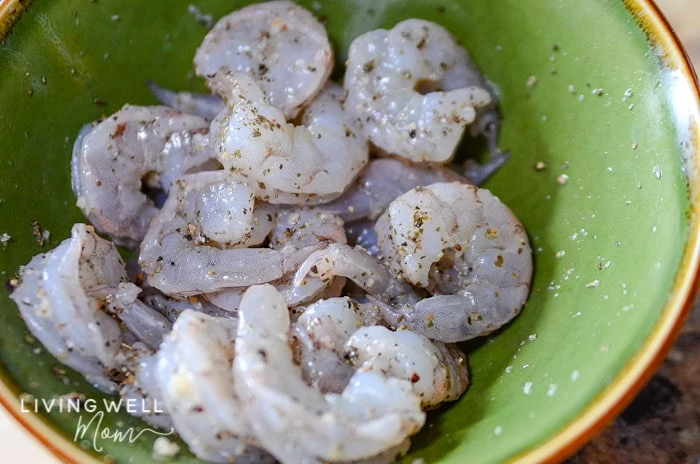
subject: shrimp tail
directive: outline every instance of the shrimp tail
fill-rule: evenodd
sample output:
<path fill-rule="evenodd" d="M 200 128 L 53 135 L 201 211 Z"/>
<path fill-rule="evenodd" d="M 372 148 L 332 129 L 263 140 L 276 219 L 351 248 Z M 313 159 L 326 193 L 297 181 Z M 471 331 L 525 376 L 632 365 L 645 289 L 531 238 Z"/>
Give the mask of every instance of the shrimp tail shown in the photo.
<path fill-rule="evenodd" d="M 224 107 L 224 101 L 218 96 L 209 94 L 185 92 L 176 92 L 162 87 L 152 80 L 147 80 L 146 85 L 157 101 L 164 105 L 182 112 L 198 116 L 210 122 Z"/>

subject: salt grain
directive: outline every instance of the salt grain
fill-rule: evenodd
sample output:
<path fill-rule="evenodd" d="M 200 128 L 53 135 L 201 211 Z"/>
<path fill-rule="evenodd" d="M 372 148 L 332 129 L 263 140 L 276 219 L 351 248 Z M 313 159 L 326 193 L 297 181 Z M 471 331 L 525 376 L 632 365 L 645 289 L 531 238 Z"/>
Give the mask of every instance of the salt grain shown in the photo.
<path fill-rule="evenodd" d="M 153 455 L 156 457 L 173 457 L 179 453 L 180 447 L 176 443 L 172 442 L 164 436 L 160 436 L 154 441 L 153 448 Z"/>

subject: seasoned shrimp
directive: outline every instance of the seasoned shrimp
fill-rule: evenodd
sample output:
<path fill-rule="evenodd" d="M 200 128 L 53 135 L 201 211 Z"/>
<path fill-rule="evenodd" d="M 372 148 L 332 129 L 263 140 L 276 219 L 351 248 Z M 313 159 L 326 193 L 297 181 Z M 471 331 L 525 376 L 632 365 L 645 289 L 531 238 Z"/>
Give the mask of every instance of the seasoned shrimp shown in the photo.
<path fill-rule="evenodd" d="M 451 159 L 466 127 L 475 120 L 478 110 L 490 104 L 492 99 L 466 52 L 444 28 L 432 22 L 416 19 L 410 19 L 399 23 L 391 30 L 378 29 L 360 36 L 353 41 L 350 47 L 344 84 L 348 93 L 346 107 L 360 122 L 366 135 L 382 151 L 415 161 L 447 162 Z"/>
<path fill-rule="evenodd" d="M 294 364 L 289 341 L 290 320 L 284 297 L 270 285 L 252 286 L 245 294 L 241 303 L 239 325 L 235 343 L 234 384 L 247 421 L 261 444 L 283 463 L 335 461 L 346 461 L 370 457 L 403 443 L 406 438 L 418 431 L 425 421 L 425 414 L 420 408 L 420 399 L 412 390 L 411 382 L 388 377 L 377 371 L 356 372 L 341 394 L 328 393 L 324 395 L 304 382 L 299 367 Z"/>
<path fill-rule="evenodd" d="M 16 286 L 10 296 L 17 304 L 25 322 L 33 335 L 40 340 L 46 349 L 64 364 L 83 374 L 90 383 L 105 391 L 114 391 L 117 386 L 107 375 L 107 370 L 118 367 L 117 354 L 123 339 L 123 334 L 117 322 L 100 309 L 105 301 L 89 294 L 91 289 L 106 286 L 115 288 L 126 279 L 124 264 L 113 244 L 100 238 L 91 226 L 77 224 L 72 227 L 71 237 L 47 253 L 37 255 L 24 268 L 20 285 Z"/>
<path fill-rule="evenodd" d="M 383 326 L 361 327 L 349 337 L 344 348 L 344 358 L 357 369 L 364 371 L 377 370 L 391 376 L 410 381 L 414 390 L 421 398 L 423 408 L 435 408 L 444 402 L 457 400 L 468 386 L 468 377 L 466 357 L 456 345 L 432 342 L 425 337 L 410 331 L 392 331 Z"/>
<path fill-rule="evenodd" d="M 321 299 L 305 308 L 292 327 L 292 333 L 297 342 L 301 369 L 305 381 L 322 392 L 341 393 L 356 370 L 341 358 L 345 343 L 350 337 L 362 324 L 362 320 L 349 297 Z"/>
<path fill-rule="evenodd" d="M 232 314 L 212 304 L 202 297 L 198 296 L 191 296 L 184 300 L 176 299 L 168 297 L 157 290 L 149 287 L 144 293 L 141 298 L 143 302 L 163 315 L 169 322 L 174 323 L 182 312 L 186 310 L 191 310 L 215 317 L 232 317 Z"/>
<path fill-rule="evenodd" d="M 170 434 L 175 432 L 170 416 L 162 408 L 162 396 L 155 375 L 158 357 L 151 349 L 135 343 L 124 356 L 124 364 L 121 369 L 127 377 L 120 390 L 120 395 L 136 407 L 130 409 L 130 414 L 139 417 L 148 423 L 166 431 Z"/>
<path fill-rule="evenodd" d="M 272 219 L 265 208 L 257 208 L 251 190 L 244 184 L 233 182 L 223 170 L 185 175 L 177 180 L 164 206 L 154 218 L 141 245 L 139 263 L 148 284 L 168 295 L 181 297 L 213 292 L 226 288 L 248 286 L 281 278 L 289 269 L 285 266 L 298 262 L 305 255 L 304 250 L 288 254 L 267 248 L 241 248 L 261 243 L 272 228 Z"/>
<path fill-rule="evenodd" d="M 135 339 L 153 349 L 157 349 L 163 338 L 172 328 L 171 322 L 162 314 L 137 298 L 142 291 L 138 286 L 130 282 L 126 283 L 122 282 L 117 287 L 103 286 L 93 288 L 87 293 L 92 297 L 100 298 L 104 302 L 103 309 L 111 314 L 117 316 Z"/>
<path fill-rule="evenodd" d="M 242 406 L 234 392 L 232 367 L 237 320 L 215 318 L 186 309 L 174 324 L 172 333 L 166 338 L 157 354 L 158 361 L 155 370 L 155 374 L 164 407 L 170 416 L 177 432 L 196 456 L 207 461 L 224 463 L 233 462 L 252 463 L 275 462 L 267 453 L 251 445 L 255 440 L 243 417 Z"/>
<path fill-rule="evenodd" d="M 375 228 L 379 245 L 390 269 L 397 273 L 397 277 L 362 250 L 336 244 L 311 254 L 299 268 L 295 278 L 300 279 L 314 268 L 323 279 L 338 275 L 349 278 L 368 292 L 381 308 L 383 317 L 395 327 L 406 327 L 431 339 L 446 342 L 464 341 L 496 330 L 517 315 L 527 299 L 532 271 L 531 249 L 523 226 L 510 210 L 487 190 L 459 183 L 438 183 L 412 190 L 396 199 L 378 220 Z"/>
<path fill-rule="evenodd" d="M 302 371 L 307 382 L 325 392 L 341 392 L 357 368 L 364 371 L 377 370 L 391 376 L 410 381 L 414 390 L 421 398 L 423 408 L 434 408 L 444 402 L 457 400 L 468 385 L 466 357 L 456 345 L 432 342 L 425 337 L 408 331 L 393 331 L 364 319 L 360 311 L 348 297 L 319 300 L 305 309 L 293 325 L 292 332 L 299 343 L 301 354 L 300 358 Z"/>
<path fill-rule="evenodd" d="M 306 207 L 277 207 L 273 212 L 270 208 L 269 219 L 273 224 L 268 239 L 269 247 L 290 256 L 304 249 L 320 248 L 324 242 L 346 243 L 344 225 L 341 219 L 333 214 Z M 292 270 L 280 278 L 270 282 L 284 295 L 288 305 L 292 307 L 307 303 L 321 297 L 338 296 L 346 280 L 342 277 L 325 281 L 312 277 L 303 280 L 297 286 L 293 282 L 295 266 L 290 260 L 289 266 Z M 237 311 L 242 296 L 246 289 L 245 287 L 225 289 L 204 295 L 210 302 L 227 311 Z"/>
<path fill-rule="evenodd" d="M 214 82 L 231 82 L 226 107 L 211 123 L 211 145 L 216 150 L 219 162 L 236 177 L 248 183 L 259 198 L 274 203 L 297 204 L 316 204 L 329 201 L 339 196 L 354 179 L 368 160 L 368 145 L 354 121 L 347 116 L 342 105 L 343 90 L 335 84 L 329 84 L 304 112 L 301 126 L 288 124 L 280 110 L 266 102 L 262 91 L 250 77 L 241 73 L 216 75 Z"/>
<path fill-rule="evenodd" d="M 447 168 L 437 165 L 414 164 L 395 159 L 383 158 L 370 161 L 361 173 L 357 181 L 352 184 L 340 197 L 331 202 L 319 206 L 316 208 L 337 214 L 346 221 L 352 221 L 364 218 L 375 220 L 389 205 L 392 201 L 402 194 L 416 187 L 423 186 L 438 182 L 468 182 L 468 180 Z"/>
<path fill-rule="evenodd" d="M 324 85 L 331 71 L 333 64 L 332 50 L 325 29 L 311 13 L 289 1 L 272 1 L 242 8 L 220 19 L 207 35 L 197 51 L 194 60 L 196 75 L 210 76 L 225 70 L 244 72 L 250 76 L 258 83 L 270 105 L 280 108 L 286 119 L 292 119 L 308 104 Z"/>
<path fill-rule="evenodd" d="M 90 129 L 83 128 L 74 146 L 71 169 L 73 190 L 77 197 L 77 204 L 96 229 L 109 235 L 119 244 L 134 248 L 142 239 L 151 220 L 159 209 L 142 191 L 142 186 L 167 191 L 172 180 L 189 169 L 205 163 L 211 158 L 211 152 L 206 148 L 208 123 L 199 117 L 184 114 L 166 107 L 142 107 L 125 105 L 122 109 Z"/>

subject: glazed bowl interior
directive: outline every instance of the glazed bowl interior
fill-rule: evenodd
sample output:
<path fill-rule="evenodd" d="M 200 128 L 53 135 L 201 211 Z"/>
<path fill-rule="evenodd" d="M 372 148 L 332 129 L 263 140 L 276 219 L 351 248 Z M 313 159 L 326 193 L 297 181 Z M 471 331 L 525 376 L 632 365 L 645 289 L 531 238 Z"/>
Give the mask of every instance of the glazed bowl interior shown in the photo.
<path fill-rule="evenodd" d="M 486 184 L 524 223 L 534 248 L 535 272 L 530 298 L 521 315 L 504 330 L 467 346 L 473 384 L 459 402 L 429 415 L 429 423 L 417 437 L 406 461 L 494 463 L 521 457 L 531 460 L 555 456 L 573 448 L 630 389 L 641 374 L 624 377 L 631 371 L 645 371 L 683 313 L 695 267 L 696 219 L 691 210 L 694 191 L 687 163 L 696 132 L 697 100 L 689 77 L 668 58 L 680 55 L 669 43 L 651 43 L 641 23 L 655 20 L 647 3 L 595 0 L 580 2 L 502 0 L 302 1 L 327 24 L 341 73 L 347 46 L 359 33 L 415 16 L 441 23 L 458 38 L 500 93 L 503 119 L 500 147 L 513 153 L 507 164 Z M 11 30 L 0 49 L 0 232 L 12 236 L 0 249 L 2 280 L 10 280 L 32 255 L 50 249 L 68 236 L 72 223 L 84 221 L 71 191 L 69 164 L 73 140 L 83 124 L 112 113 L 125 104 L 155 104 L 144 83 L 149 78 L 173 89 L 204 90 L 202 81 L 192 76 L 192 56 L 207 30 L 192 14 L 189 0 L 139 2 L 62 0 L 32 4 Z M 102 395 L 46 353 L 28 332 L 6 290 L 0 293 L 0 356 L 5 404 L 75 461 L 90 455 L 109 455 L 119 462 L 149 462 L 154 435 L 143 434 L 133 443 L 98 438 L 99 454 L 90 442 L 72 444 L 80 414 L 43 413 L 40 423 L 17 411 L 17 398 L 25 392 L 43 399 L 75 391 L 97 399 Z M 200 0 L 196 8 L 217 18 L 246 2 Z M 103 425 L 114 429 L 145 426 L 127 414 L 105 414 Z M 50 239 L 40 247 L 34 228 L 50 231 Z M 184 450 L 173 461 L 192 463 L 195 459 Z"/>

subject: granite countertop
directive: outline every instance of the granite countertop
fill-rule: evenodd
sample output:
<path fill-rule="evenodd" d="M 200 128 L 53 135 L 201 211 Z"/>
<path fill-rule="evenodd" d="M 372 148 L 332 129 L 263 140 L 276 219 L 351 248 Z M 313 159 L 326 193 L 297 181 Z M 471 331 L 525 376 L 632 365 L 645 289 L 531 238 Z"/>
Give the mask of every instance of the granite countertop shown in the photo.
<path fill-rule="evenodd" d="M 660 369 L 640 394 L 615 422 L 568 461 L 569 464 L 700 464 L 700 300 L 698 300 L 678 340 Z M 700 73 L 700 0 L 656 0 L 683 42 L 697 69 Z"/>

